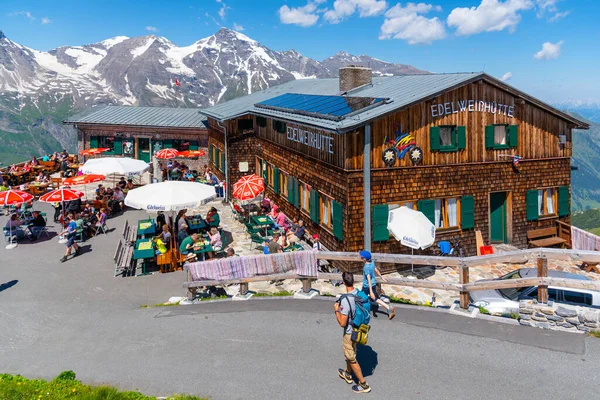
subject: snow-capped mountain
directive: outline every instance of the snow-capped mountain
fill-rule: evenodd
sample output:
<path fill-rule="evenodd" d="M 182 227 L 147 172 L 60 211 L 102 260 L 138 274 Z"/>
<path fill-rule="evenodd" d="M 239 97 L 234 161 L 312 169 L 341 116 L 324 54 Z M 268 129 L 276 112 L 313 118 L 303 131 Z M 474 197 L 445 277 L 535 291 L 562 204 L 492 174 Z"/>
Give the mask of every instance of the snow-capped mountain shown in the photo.
<path fill-rule="evenodd" d="M 338 53 L 321 62 L 308 58 L 293 50 L 277 52 L 240 33 L 223 28 L 214 34 L 185 47 L 179 47 L 165 38 L 152 35 L 133 38 L 120 36 L 84 46 L 65 46 L 46 52 L 31 49 L 10 40 L 0 31 L 0 135 L 4 132 L 32 131 L 47 132 L 64 146 L 73 146 L 73 139 L 59 123 L 67 114 L 100 104 L 116 104 L 154 106 L 201 107 L 210 105 L 295 79 L 336 77 L 340 66 L 354 64 L 372 67 L 374 75 L 393 75 L 425 72 L 408 65 L 388 63 L 366 56 L 355 56 L 345 53 Z M 15 121 L 24 116 L 31 117 L 20 124 Z M 176 78 L 181 86 L 175 85 Z"/>

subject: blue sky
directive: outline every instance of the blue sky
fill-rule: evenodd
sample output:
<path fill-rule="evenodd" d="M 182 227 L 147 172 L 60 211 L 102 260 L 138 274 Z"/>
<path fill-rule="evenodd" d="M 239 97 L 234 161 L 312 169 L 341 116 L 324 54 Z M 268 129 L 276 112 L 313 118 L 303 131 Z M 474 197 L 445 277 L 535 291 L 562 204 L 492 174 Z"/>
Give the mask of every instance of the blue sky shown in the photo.
<path fill-rule="evenodd" d="M 600 2 L 580 0 L 467 0 L 435 1 L 416 4 L 386 0 L 173 0 L 169 1 L 63 0 L 47 1 L 3 0 L 0 12 L 0 28 L 12 41 L 40 50 L 47 50 L 64 45 L 82 45 L 121 35 L 132 37 L 153 34 L 165 37 L 181 47 L 214 33 L 222 26 L 234 28 L 274 50 L 294 49 L 306 56 L 321 60 L 339 51 L 368 55 L 387 61 L 403 63 L 434 72 L 485 71 L 497 77 L 506 77 L 509 84 L 549 102 L 561 102 L 571 100 L 600 100 L 600 64 L 598 16 L 600 12 Z"/>

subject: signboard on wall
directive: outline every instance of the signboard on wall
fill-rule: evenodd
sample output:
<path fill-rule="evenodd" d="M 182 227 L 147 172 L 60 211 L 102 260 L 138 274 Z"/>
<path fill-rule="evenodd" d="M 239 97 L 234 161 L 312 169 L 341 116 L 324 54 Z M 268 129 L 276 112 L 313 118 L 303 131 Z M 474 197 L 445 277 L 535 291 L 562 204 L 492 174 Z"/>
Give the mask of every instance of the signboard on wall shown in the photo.
<path fill-rule="evenodd" d="M 432 104 L 430 108 L 432 117 L 441 117 L 447 115 L 455 114 L 461 112 L 483 112 L 500 115 L 504 115 L 510 118 L 514 118 L 514 105 L 510 105 L 473 99 L 458 100 L 451 102 Z"/>
<path fill-rule="evenodd" d="M 286 136 L 287 140 L 302 144 L 308 147 L 314 148 L 323 152 L 331 154 L 334 154 L 334 138 L 321 132 L 315 132 L 308 130 L 305 128 L 300 128 L 288 126 Z"/>

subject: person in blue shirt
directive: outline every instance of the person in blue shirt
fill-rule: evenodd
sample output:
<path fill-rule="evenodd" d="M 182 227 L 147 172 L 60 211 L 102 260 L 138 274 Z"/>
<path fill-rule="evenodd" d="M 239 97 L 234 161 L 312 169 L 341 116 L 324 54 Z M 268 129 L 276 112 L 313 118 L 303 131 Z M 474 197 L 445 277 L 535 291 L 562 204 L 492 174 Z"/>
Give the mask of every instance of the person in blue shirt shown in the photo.
<path fill-rule="evenodd" d="M 359 254 L 364 263 L 363 274 L 363 283 L 362 290 L 371 300 L 373 315 L 377 317 L 376 313 L 378 306 L 382 306 L 387 310 L 389 319 L 393 319 L 395 315 L 394 309 L 392 305 L 386 303 L 378 297 L 376 286 L 376 274 L 383 282 L 387 282 L 385 278 L 381 274 L 372 260 L 372 257 L 370 252 L 366 250 L 361 250 Z"/>
<path fill-rule="evenodd" d="M 79 254 L 80 249 L 79 245 L 75 242 L 75 238 L 77 229 L 77 225 L 71 213 L 67 217 L 68 224 L 66 229 L 60 234 L 65 236 L 67 240 L 66 245 L 67 248 L 64 256 L 60 260 L 61 262 L 65 262 L 70 254 L 72 247 L 75 251 L 74 257 Z"/>

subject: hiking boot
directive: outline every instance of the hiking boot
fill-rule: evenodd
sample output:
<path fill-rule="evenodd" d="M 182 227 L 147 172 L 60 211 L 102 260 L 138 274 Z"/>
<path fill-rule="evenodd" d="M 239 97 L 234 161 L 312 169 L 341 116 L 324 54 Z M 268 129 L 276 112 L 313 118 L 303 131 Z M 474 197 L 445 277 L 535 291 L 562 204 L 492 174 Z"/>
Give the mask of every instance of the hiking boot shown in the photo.
<path fill-rule="evenodd" d="M 352 384 L 353 382 L 352 375 L 343 369 L 338 369 L 338 375 L 349 384 Z"/>
<path fill-rule="evenodd" d="M 68 257 L 64 256 L 60 259 L 61 260 L 59 261 L 65 263 L 63 262 L 67 261 L 67 258 Z"/>
<path fill-rule="evenodd" d="M 358 393 L 369 393 L 371 390 L 370 386 L 365 382 L 352 386 L 352 388 L 353 392 Z"/>
<path fill-rule="evenodd" d="M 391 305 L 390 308 L 388 312 L 388 316 L 389 320 L 393 319 L 395 316 L 395 311 L 393 307 Z"/>

